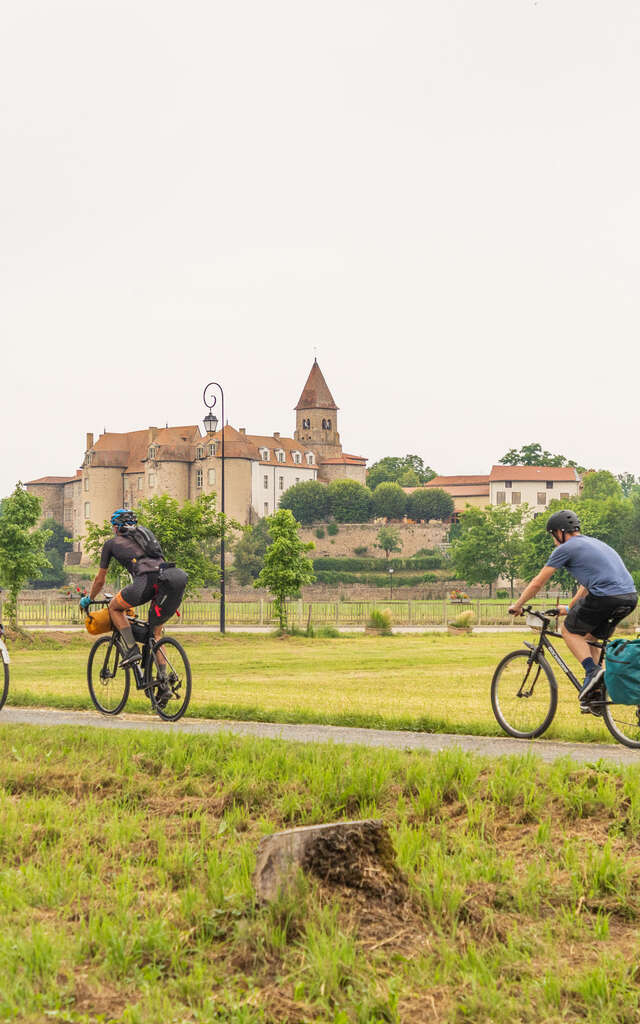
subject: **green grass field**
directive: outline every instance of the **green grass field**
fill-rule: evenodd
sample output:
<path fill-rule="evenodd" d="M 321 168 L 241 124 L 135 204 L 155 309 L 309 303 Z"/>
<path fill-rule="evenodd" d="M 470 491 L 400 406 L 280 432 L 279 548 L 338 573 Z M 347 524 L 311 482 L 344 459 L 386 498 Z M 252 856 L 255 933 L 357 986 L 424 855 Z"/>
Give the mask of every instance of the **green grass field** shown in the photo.
<path fill-rule="evenodd" d="M 538 762 L 533 756 L 491 762 L 450 750 L 437 756 L 237 739 L 30 728 L 0 724 L 0 1019 L 25 1024 L 159 1024 L 284 1024 L 501 1024 L 633 1024 L 640 1019 L 640 853 L 640 768 Z M 407 885 L 402 897 L 389 898 L 369 882 L 356 889 L 301 873 L 273 905 L 258 905 L 251 884 L 259 838 L 283 827 L 370 816 L 385 820 Z"/>
<path fill-rule="evenodd" d="M 254 720 L 321 723 L 416 730 L 501 734 L 490 707 L 489 687 L 494 667 L 505 653 L 522 645 L 526 633 L 453 636 L 446 634 L 403 634 L 387 638 L 358 635 L 331 638 L 278 637 L 273 635 L 205 634 L 179 633 L 192 662 L 194 685 L 190 714 L 196 716 Z M 90 708 L 86 679 L 86 660 L 92 640 L 87 635 L 41 634 L 33 641 L 18 641 L 11 646 L 12 657 L 10 703 L 75 708 Z M 564 676 L 559 677 L 560 698 L 558 712 L 547 738 L 610 741 L 608 731 L 595 718 L 580 715 L 574 690 Z M 145 711 L 149 707 L 134 693 L 126 710 Z"/>

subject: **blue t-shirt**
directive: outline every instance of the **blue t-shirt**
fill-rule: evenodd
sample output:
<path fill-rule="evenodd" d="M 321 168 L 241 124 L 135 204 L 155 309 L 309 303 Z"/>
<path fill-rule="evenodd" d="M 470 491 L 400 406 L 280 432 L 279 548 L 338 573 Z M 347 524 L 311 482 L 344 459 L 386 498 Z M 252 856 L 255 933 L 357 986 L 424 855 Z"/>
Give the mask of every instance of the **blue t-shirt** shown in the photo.
<path fill-rule="evenodd" d="M 576 580 L 594 596 L 616 596 L 630 594 L 636 591 L 634 581 L 617 552 L 607 544 L 593 537 L 576 535 L 555 548 L 546 564 L 555 569 L 566 568 Z"/>

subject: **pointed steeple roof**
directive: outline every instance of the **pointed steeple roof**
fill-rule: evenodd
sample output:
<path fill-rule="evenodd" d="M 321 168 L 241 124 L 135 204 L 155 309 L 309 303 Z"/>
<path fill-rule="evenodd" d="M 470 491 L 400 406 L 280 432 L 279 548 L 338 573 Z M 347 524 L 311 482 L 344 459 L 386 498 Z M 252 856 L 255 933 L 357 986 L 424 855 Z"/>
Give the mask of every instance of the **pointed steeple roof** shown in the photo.
<path fill-rule="evenodd" d="M 316 358 L 313 365 L 295 410 L 320 409 L 326 409 L 337 410 L 338 408 L 330 392 Z"/>

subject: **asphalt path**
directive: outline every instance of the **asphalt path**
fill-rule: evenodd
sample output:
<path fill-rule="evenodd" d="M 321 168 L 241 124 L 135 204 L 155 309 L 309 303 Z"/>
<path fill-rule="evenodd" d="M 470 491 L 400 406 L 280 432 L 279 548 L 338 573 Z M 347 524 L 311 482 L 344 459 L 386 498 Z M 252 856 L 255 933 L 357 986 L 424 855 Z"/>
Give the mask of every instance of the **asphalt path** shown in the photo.
<path fill-rule="evenodd" d="M 592 763 L 601 759 L 621 764 L 640 764 L 640 752 L 616 744 L 576 743 L 539 740 L 521 741 L 504 737 L 496 737 L 368 729 L 306 724 L 264 723 L 202 719 L 187 717 L 176 723 L 167 723 L 152 717 L 124 714 L 111 719 L 94 712 L 63 711 L 6 706 L 0 713 L 0 725 L 30 724 L 43 727 L 62 726 L 166 732 L 176 731 L 185 735 L 212 735 L 226 733 L 263 739 L 276 739 L 294 742 L 354 745 L 436 753 L 445 749 L 458 748 L 471 753 L 492 757 L 531 753 L 543 760 L 549 762 L 568 757 L 580 763 Z"/>

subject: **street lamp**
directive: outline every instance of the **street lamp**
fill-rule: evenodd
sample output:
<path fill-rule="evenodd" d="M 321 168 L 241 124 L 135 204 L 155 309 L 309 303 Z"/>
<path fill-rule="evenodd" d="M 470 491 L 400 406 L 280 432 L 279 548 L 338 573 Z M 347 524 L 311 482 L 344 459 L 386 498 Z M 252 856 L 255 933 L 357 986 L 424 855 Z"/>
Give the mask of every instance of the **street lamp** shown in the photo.
<path fill-rule="evenodd" d="M 393 576 L 394 570 L 391 566 L 388 570 L 390 583 L 390 599 L 392 602 L 393 598 Z"/>
<path fill-rule="evenodd" d="M 224 517 L 225 509 L 225 479 L 224 394 L 221 385 L 215 382 L 211 382 L 204 388 L 203 401 L 209 411 L 204 418 L 204 426 L 209 436 L 217 431 L 218 419 L 213 413 L 213 409 L 217 403 L 218 397 L 214 389 L 218 389 L 221 402 L 221 506 L 222 520 L 220 542 L 220 569 L 221 573 L 220 588 L 220 632 L 225 634 L 225 521 Z"/>

